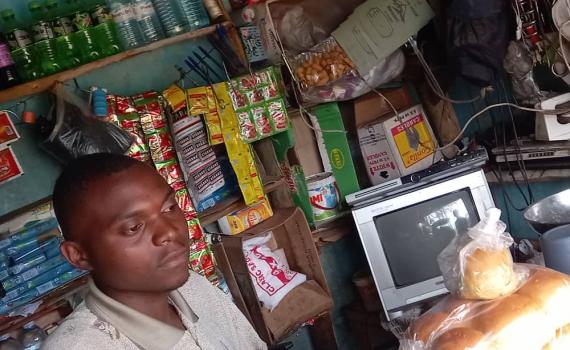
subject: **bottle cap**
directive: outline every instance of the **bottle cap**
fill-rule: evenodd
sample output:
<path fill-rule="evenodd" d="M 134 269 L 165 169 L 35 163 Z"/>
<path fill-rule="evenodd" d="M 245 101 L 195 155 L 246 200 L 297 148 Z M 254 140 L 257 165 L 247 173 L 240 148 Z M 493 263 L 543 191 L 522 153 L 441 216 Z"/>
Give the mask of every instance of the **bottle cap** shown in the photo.
<path fill-rule="evenodd" d="M 30 1 L 28 4 L 28 9 L 31 11 L 36 11 L 41 10 L 42 6 L 40 2 L 36 1 Z"/>
<path fill-rule="evenodd" d="M 14 10 L 10 9 L 5 9 L 0 12 L 0 14 L 4 19 L 8 19 L 12 17 L 15 17 L 15 13 Z"/>

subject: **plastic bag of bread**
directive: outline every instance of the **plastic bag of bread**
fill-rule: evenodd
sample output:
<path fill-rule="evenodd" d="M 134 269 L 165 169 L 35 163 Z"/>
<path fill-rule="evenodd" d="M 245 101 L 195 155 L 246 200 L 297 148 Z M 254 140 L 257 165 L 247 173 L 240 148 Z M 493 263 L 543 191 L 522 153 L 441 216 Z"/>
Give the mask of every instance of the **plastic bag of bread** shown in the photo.
<path fill-rule="evenodd" d="M 291 61 L 293 73 L 300 86 L 304 101 L 317 103 L 346 100 L 358 97 L 370 91 L 371 87 L 375 87 L 393 80 L 401 74 L 405 64 L 404 54 L 398 50 L 381 61 L 366 75 L 361 77 L 352 61 L 332 36 L 305 52 L 298 55 Z"/>
<path fill-rule="evenodd" d="M 525 265 L 524 269 L 529 273 L 528 279 L 512 294 L 494 300 L 482 301 L 463 299 L 453 295 L 447 296 L 410 326 L 400 344 L 400 350 L 553 350 L 570 349 L 570 276 L 535 265 Z"/>
<path fill-rule="evenodd" d="M 452 294 L 467 299 L 475 299 L 490 300 L 511 294 L 527 276 L 527 272 L 523 267 L 514 265 L 509 248 L 513 243 L 512 237 L 505 231 L 506 225 L 499 220 L 501 212 L 499 209 L 493 208 L 487 211 L 486 216 L 476 225 L 468 230 L 466 234 L 455 237 L 445 249 L 438 255 L 438 263 L 447 288 Z"/>

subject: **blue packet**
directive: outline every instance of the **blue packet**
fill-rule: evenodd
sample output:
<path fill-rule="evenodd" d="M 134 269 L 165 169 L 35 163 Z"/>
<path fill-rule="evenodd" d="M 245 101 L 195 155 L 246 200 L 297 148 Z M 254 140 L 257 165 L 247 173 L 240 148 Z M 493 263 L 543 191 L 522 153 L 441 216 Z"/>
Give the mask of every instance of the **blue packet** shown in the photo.
<path fill-rule="evenodd" d="M 66 273 L 71 271 L 75 269 L 68 263 L 66 262 L 52 269 L 47 271 L 40 275 L 26 282 L 22 285 L 28 289 L 32 289 L 44 284 L 55 279 L 65 275 Z"/>
<path fill-rule="evenodd" d="M 12 277 L 5 280 L 1 283 L 4 290 L 8 291 L 40 275 L 67 262 L 64 257 L 60 255 L 58 255 L 24 272 Z"/>
<path fill-rule="evenodd" d="M 28 260 L 18 264 L 11 266 L 8 270 L 11 275 L 16 275 L 22 272 L 32 268 L 42 263 L 47 260 L 46 256 L 45 255 L 40 253 L 40 254 L 35 255 Z"/>
<path fill-rule="evenodd" d="M 23 228 L 16 232 L 11 235 L 11 239 L 13 243 L 17 243 L 30 240 L 35 239 L 41 234 L 48 231 L 58 227 L 58 221 L 54 218 L 50 218 L 48 219 L 39 221 L 35 221 L 32 223 L 30 223 Z"/>

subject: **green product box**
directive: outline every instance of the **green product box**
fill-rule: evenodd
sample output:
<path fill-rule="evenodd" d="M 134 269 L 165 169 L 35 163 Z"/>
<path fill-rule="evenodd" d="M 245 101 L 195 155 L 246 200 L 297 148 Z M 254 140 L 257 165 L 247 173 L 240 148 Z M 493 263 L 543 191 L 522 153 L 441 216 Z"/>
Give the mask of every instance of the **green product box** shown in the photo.
<path fill-rule="evenodd" d="M 272 136 L 272 142 L 275 150 L 276 156 L 281 168 L 282 173 L 286 181 L 289 192 L 296 206 L 301 208 L 310 226 L 315 228 L 315 223 L 312 208 L 310 203 L 305 174 L 302 167 L 298 164 L 292 164 L 288 156 L 289 151 L 293 149 L 295 145 L 295 140 L 291 127 L 288 131 Z"/>
<path fill-rule="evenodd" d="M 337 103 L 329 103 L 316 106 L 314 110 L 318 124 L 318 128 L 322 131 L 322 137 L 316 139 L 322 144 L 318 145 L 320 149 L 325 149 L 330 163 L 330 168 L 335 178 L 340 194 L 341 203 L 348 194 L 359 191 L 360 189 L 346 134 L 337 131 L 341 130 L 344 131 L 345 129 L 339 107 Z"/>

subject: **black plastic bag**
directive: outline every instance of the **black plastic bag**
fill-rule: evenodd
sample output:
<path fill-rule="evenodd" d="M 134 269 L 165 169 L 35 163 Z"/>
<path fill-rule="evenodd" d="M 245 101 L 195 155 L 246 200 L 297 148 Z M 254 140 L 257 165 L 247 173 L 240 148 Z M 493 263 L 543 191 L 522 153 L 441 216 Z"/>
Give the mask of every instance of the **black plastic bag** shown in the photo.
<path fill-rule="evenodd" d="M 86 155 L 96 153 L 107 153 L 124 154 L 133 142 L 129 134 L 114 124 L 94 116 L 86 101 L 70 93 L 60 84 L 54 90 L 56 101 L 55 107 L 48 116 L 48 120 L 40 126 L 45 134 L 46 128 L 50 131 L 49 136 L 42 144 L 43 148 L 60 161 L 66 163 L 71 160 Z"/>
<path fill-rule="evenodd" d="M 505 56 L 509 40 L 509 19 L 505 0 L 452 0 L 447 25 L 447 53 L 453 72 L 478 86 L 485 87 L 493 84 L 498 72 L 502 69 L 502 63 Z"/>

